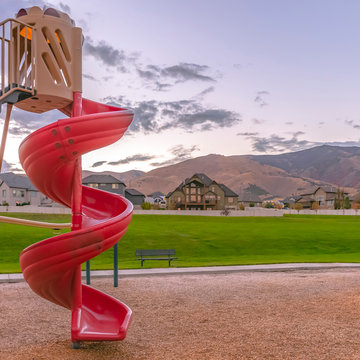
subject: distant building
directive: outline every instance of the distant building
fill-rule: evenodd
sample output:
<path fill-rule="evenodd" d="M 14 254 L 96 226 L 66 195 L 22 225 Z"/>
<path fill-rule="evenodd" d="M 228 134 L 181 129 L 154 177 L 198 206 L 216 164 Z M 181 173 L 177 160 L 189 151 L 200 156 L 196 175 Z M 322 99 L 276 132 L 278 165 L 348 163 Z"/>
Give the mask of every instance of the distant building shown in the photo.
<path fill-rule="evenodd" d="M 149 202 L 151 204 L 159 204 L 166 199 L 166 195 L 161 192 L 157 191 L 158 192 L 153 192 L 153 193 L 146 196 L 145 201 L 145 202 Z"/>
<path fill-rule="evenodd" d="M 299 199 L 297 199 L 296 203 L 300 203 L 304 208 L 311 208 L 316 201 L 320 208 L 325 209 L 333 209 L 335 204 L 335 200 L 337 197 L 338 188 L 330 186 L 319 186 L 312 192 L 301 194 Z M 348 192 L 344 191 L 344 196 L 346 197 L 350 196 Z"/>
<path fill-rule="evenodd" d="M 13 206 L 27 204 L 38 206 L 45 204 L 48 200 L 46 196 L 38 191 L 31 182 L 28 177 L 24 175 L 20 175 L 11 172 L 0 174 L 0 204 L 7 204 Z"/>
<path fill-rule="evenodd" d="M 238 195 L 230 189 L 225 184 L 220 184 L 213 180 L 203 173 L 196 173 L 190 178 L 186 179 L 173 191 L 166 196 L 167 200 L 167 205 L 169 209 L 179 209 L 186 210 L 190 209 L 201 210 L 221 210 L 226 208 L 231 209 L 237 209 L 238 201 Z"/>
<path fill-rule="evenodd" d="M 134 206 L 137 206 L 143 204 L 145 199 L 145 195 L 138 191 L 134 189 L 125 189 L 125 198 L 132 202 Z"/>
<path fill-rule="evenodd" d="M 245 207 L 249 207 L 252 203 L 253 205 L 252 206 L 259 207 L 263 206 L 262 205 L 262 201 L 259 197 L 258 195 L 252 193 L 247 191 L 243 191 L 238 197 L 238 203 L 239 205 L 243 205 Z"/>
<path fill-rule="evenodd" d="M 118 194 L 125 196 L 125 189 L 126 185 L 121 181 L 117 179 L 111 175 L 99 174 L 94 174 L 86 177 L 82 179 L 82 181 L 83 185 Z"/>

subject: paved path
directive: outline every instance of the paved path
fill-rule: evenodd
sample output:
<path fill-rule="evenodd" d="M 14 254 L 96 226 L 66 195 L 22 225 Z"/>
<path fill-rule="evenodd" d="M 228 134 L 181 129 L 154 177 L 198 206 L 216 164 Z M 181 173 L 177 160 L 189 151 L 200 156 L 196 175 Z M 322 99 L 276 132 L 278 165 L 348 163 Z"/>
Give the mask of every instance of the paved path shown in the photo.
<path fill-rule="evenodd" d="M 343 269 L 349 269 L 360 268 L 360 263 L 290 263 L 286 264 L 249 265 L 233 266 L 192 267 L 186 268 L 164 268 L 144 269 L 140 269 L 118 270 L 119 277 L 145 276 L 160 275 L 198 274 L 204 273 L 208 274 L 226 273 L 246 271 L 249 272 L 255 271 L 266 272 L 282 271 L 309 270 Z M 11 283 L 24 281 L 23 275 L 19 272 L 14 274 L 0 274 L 0 283 Z M 110 277 L 114 275 L 112 270 L 108 270 L 104 271 L 91 271 L 91 278 Z M 83 272 L 83 277 L 85 277 L 85 272 Z"/>

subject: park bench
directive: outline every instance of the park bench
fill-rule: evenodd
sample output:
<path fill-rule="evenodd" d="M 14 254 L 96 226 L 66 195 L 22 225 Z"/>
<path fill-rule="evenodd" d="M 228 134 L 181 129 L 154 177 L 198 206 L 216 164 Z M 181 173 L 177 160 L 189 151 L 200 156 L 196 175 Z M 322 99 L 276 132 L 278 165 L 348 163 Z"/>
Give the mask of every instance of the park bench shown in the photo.
<path fill-rule="evenodd" d="M 177 254 L 176 253 L 175 249 L 159 249 L 149 250 L 137 249 L 135 253 L 136 257 L 137 255 L 137 260 L 141 260 L 141 267 L 143 267 L 143 262 L 146 260 L 167 260 L 169 263 L 169 268 L 171 265 L 171 261 L 178 258 L 173 256 Z"/>

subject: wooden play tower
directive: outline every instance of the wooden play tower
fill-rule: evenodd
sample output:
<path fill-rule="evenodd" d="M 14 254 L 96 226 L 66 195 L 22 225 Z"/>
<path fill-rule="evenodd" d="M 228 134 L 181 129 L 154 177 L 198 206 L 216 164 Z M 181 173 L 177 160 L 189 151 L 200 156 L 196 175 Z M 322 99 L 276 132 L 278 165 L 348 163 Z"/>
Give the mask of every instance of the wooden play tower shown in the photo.
<path fill-rule="evenodd" d="M 64 108 L 73 102 L 73 93 L 82 93 L 82 47 L 83 37 L 81 28 L 74 26 L 74 22 L 67 14 L 51 8 L 42 10 L 38 7 L 33 7 L 29 9 L 21 9 L 17 14 L 15 19 L 7 19 L 0 23 L 0 105 L 7 103 L 7 110 L 0 150 L 0 172 L 2 164 L 12 105 L 14 105 L 20 109 L 36 113 L 41 113 L 51 110 Z"/>

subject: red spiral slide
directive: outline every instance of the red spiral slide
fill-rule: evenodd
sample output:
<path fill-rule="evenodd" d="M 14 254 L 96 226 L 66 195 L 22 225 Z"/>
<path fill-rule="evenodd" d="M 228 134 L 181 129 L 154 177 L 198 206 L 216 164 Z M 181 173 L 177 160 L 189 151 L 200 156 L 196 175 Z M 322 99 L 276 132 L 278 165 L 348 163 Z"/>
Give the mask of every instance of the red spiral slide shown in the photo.
<path fill-rule="evenodd" d="M 20 145 L 19 154 L 21 163 L 25 171 L 37 189 L 53 200 L 73 209 L 72 231 L 36 243 L 23 250 L 20 256 L 20 265 L 26 280 L 35 293 L 48 300 L 71 310 L 72 314 L 71 337 L 74 345 L 84 340 L 120 340 L 124 338 L 131 321 L 132 313 L 130 308 L 116 299 L 93 288 L 81 283 L 81 264 L 105 251 L 117 243 L 126 231 L 131 219 L 133 207 L 129 201 L 121 196 L 81 185 L 81 155 L 113 143 L 120 139 L 132 121 L 134 115 L 131 111 L 82 99 L 80 93 L 75 93 L 72 108 L 62 109 L 64 113 L 73 117 L 60 120 L 42 128 L 29 135 Z"/>

